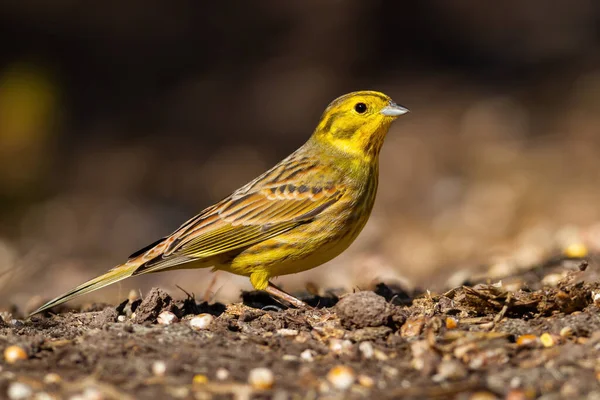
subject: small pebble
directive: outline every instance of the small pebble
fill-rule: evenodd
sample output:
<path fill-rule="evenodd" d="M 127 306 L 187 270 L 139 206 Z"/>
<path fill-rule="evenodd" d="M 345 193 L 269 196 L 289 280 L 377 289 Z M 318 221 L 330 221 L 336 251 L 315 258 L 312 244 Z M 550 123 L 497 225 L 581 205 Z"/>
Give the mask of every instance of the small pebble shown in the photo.
<path fill-rule="evenodd" d="M 205 313 L 196 316 L 190 319 L 189 322 L 190 326 L 195 330 L 206 330 L 210 326 L 214 319 L 214 318 L 211 314 L 207 314 Z"/>
<path fill-rule="evenodd" d="M 124 315 L 120 315 L 117 317 L 117 321 L 119 322 L 123 322 L 126 321 L 126 316 Z"/>
<path fill-rule="evenodd" d="M 374 350 L 373 346 L 371 342 L 365 341 L 366 342 L 361 342 L 359 345 L 359 349 L 365 359 L 371 359 L 374 355 Z"/>
<path fill-rule="evenodd" d="M 223 368 L 219 368 L 216 370 L 216 374 L 215 374 L 217 379 L 222 381 L 228 379 L 230 375 L 230 373 L 227 369 Z"/>
<path fill-rule="evenodd" d="M 25 324 L 23 322 L 17 319 L 13 319 L 9 322 L 15 327 L 21 327 Z"/>
<path fill-rule="evenodd" d="M 352 368 L 341 365 L 338 366 L 334 367 L 329 371 L 327 375 L 327 379 L 336 389 L 343 390 L 349 389 L 356 380 L 356 376 Z"/>
<path fill-rule="evenodd" d="M 22 347 L 15 345 L 14 345 L 7 347 L 4 351 L 4 358 L 7 363 L 12 364 L 20 360 L 26 360 L 28 357 L 26 352 L 25 351 Z"/>
<path fill-rule="evenodd" d="M 161 377 L 165 375 L 167 368 L 167 364 L 163 361 L 156 361 L 152 363 L 152 373 L 156 376 L 161 376 Z"/>
<path fill-rule="evenodd" d="M 157 318 L 157 322 L 162 325 L 169 325 L 178 321 L 178 319 L 176 315 L 172 312 L 168 311 L 164 311 L 159 314 Z"/>
<path fill-rule="evenodd" d="M 28 399 L 32 396 L 33 392 L 32 388 L 28 385 L 18 382 L 14 382 L 9 385 L 7 392 L 8 397 L 12 400 Z"/>
<path fill-rule="evenodd" d="M 248 381 L 253 388 L 257 390 L 267 390 L 272 388 L 274 384 L 274 374 L 270 369 L 266 368 L 254 368 L 249 372 Z"/>
<path fill-rule="evenodd" d="M 314 351 L 310 350 L 311 349 L 306 349 L 300 354 L 300 358 L 304 361 L 309 362 L 313 362 L 314 360 Z"/>

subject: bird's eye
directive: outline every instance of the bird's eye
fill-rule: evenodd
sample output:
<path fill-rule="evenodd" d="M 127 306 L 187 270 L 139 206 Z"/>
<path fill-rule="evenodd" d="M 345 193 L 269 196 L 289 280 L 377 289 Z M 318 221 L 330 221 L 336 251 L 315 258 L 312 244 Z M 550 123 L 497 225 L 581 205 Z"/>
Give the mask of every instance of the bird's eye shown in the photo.
<path fill-rule="evenodd" d="M 357 113 L 361 114 L 365 112 L 366 112 L 367 108 L 366 104 L 361 102 L 362 103 L 357 103 L 354 108 Z"/>

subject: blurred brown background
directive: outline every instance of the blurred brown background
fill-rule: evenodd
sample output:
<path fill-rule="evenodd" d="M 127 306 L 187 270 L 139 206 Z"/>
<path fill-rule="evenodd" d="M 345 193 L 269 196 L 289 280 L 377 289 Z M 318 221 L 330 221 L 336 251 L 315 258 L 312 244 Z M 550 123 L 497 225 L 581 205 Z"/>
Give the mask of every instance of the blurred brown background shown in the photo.
<path fill-rule="evenodd" d="M 0 303 L 24 305 L 34 296 L 53 297 L 123 261 L 130 253 L 171 231 L 192 215 L 234 190 L 294 150 L 308 138 L 327 102 L 346 92 L 363 89 L 382 90 L 413 111 L 393 125 L 381 157 L 381 185 L 373 216 L 357 242 L 342 256 L 323 267 L 277 281 L 290 290 L 301 289 L 309 280 L 323 287 L 365 287 L 377 279 L 437 289 L 487 265 L 499 269 L 532 265 L 574 243 L 585 243 L 592 251 L 600 249 L 600 4 L 591 0 L 481 2 L 476 0 L 247 2 L 145 1 L 116 2 L 34 1 L 0 2 Z M 220 273 L 210 289 L 210 271 L 187 271 L 136 278 L 95 293 L 87 298 L 115 302 L 133 288 L 145 291 L 156 284 L 174 293 L 176 284 L 201 296 L 208 288 L 221 301 L 237 300 L 240 288 L 250 289 L 247 279 Z"/>

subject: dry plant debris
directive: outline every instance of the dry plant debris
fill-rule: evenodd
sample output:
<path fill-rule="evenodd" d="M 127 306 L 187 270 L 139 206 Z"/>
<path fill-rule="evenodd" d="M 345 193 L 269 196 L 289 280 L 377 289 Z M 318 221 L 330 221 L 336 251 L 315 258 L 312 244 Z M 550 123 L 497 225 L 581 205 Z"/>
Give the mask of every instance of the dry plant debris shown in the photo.
<path fill-rule="evenodd" d="M 564 263 L 550 263 L 509 277 L 511 291 L 501 282 L 469 282 L 441 293 L 398 293 L 381 283 L 373 290 L 359 291 L 332 298 L 306 297 L 308 303 L 328 305 L 307 310 L 286 309 L 258 293 L 245 293 L 245 302 L 228 305 L 197 303 L 192 296 L 179 300 L 156 288 L 140 300 L 135 295 L 118 306 L 99 306 L 77 312 L 63 312 L 22 319 L 16 310 L 0 328 L 0 344 L 5 351 L 0 376 L 0 390 L 7 398 L 96 398 L 101 399 L 144 398 L 200 399 L 223 398 L 321 398 L 336 399 L 393 398 L 520 399 L 600 396 L 600 284 L 593 267 L 566 268 Z M 543 285 L 544 277 L 555 274 L 562 276 L 553 286 Z"/>

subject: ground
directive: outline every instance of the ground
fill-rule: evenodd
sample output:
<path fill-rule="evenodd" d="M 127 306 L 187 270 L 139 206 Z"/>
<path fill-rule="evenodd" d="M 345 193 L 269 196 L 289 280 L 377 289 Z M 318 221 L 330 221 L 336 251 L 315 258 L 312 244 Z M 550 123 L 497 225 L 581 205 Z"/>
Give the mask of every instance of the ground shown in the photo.
<path fill-rule="evenodd" d="M 315 308 L 304 310 L 286 308 L 260 293 L 244 293 L 244 302 L 230 305 L 201 303 L 182 292 L 180 301 L 156 288 L 140 299 L 133 297 L 117 306 L 96 305 L 72 313 L 67 306 L 47 314 L 25 318 L 17 312 L 4 314 L 0 335 L 0 345 L 5 351 L 0 374 L 0 393 L 9 398 L 63 398 L 82 399 L 141 398 L 190 399 L 385 398 L 527 399 L 532 398 L 600 398 L 600 283 L 586 261 L 555 259 L 496 281 L 482 277 L 439 294 L 422 291 L 411 293 L 381 283 L 368 290 L 342 294 L 331 290 L 321 297 L 306 294 L 303 298 Z"/>

